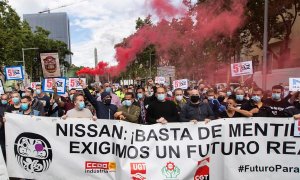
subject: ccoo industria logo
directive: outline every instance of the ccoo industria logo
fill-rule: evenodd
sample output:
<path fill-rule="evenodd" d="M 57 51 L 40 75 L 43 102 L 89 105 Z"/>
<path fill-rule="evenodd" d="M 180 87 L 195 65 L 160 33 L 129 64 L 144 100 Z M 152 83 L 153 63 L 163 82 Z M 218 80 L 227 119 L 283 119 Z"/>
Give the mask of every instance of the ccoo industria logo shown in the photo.
<path fill-rule="evenodd" d="M 20 166 L 27 171 L 31 173 L 40 173 L 45 171 L 48 170 L 52 161 L 52 150 L 49 142 L 43 136 L 33 133 L 26 133 L 28 132 L 20 134 L 17 138 L 16 138 L 14 146 L 14 152 L 17 160 Z"/>

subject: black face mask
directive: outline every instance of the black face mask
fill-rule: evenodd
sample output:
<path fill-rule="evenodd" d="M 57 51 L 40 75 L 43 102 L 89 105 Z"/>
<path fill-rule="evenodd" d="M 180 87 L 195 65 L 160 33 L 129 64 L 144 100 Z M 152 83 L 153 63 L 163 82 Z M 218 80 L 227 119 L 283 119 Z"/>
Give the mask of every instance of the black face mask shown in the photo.
<path fill-rule="evenodd" d="M 224 102 L 225 98 L 224 96 L 219 96 L 218 99 L 219 102 Z"/>
<path fill-rule="evenodd" d="M 294 106 L 298 109 L 300 109 L 300 102 L 299 101 L 295 101 L 294 104 Z"/>
<path fill-rule="evenodd" d="M 110 105 L 111 103 L 111 99 L 106 99 L 102 102 L 106 105 Z"/>
<path fill-rule="evenodd" d="M 196 103 L 200 100 L 200 96 L 191 96 L 191 98 L 190 98 L 192 103 Z"/>

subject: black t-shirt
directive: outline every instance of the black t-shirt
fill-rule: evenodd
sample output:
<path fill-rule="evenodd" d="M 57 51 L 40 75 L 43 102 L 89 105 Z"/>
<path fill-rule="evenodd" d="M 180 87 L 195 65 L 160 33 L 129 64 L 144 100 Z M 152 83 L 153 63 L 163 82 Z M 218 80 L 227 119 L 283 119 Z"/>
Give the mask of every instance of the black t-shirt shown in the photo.
<path fill-rule="evenodd" d="M 242 114 L 241 114 L 237 112 L 236 111 L 232 117 L 230 117 L 228 116 L 227 111 L 222 111 L 224 112 L 219 113 L 219 117 L 222 118 L 232 118 L 243 117 Z"/>
<path fill-rule="evenodd" d="M 241 109 L 243 110 L 250 111 L 255 108 L 258 108 L 257 104 L 256 106 L 253 100 L 248 100 L 250 101 L 246 101 L 243 105 L 242 103 Z"/>
<path fill-rule="evenodd" d="M 263 102 L 264 104 L 260 111 L 264 111 L 263 115 L 264 113 L 265 115 L 263 116 L 270 117 L 287 117 L 289 116 L 285 113 L 285 109 L 290 106 L 291 106 L 289 102 L 285 99 L 283 99 L 280 101 L 275 101 L 270 98 L 268 98 Z"/>
<path fill-rule="evenodd" d="M 241 100 L 243 101 L 236 101 L 237 107 L 242 108 L 244 104 L 248 103 L 250 101 L 246 99 Z M 244 110 L 246 110 L 245 108 Z"/>

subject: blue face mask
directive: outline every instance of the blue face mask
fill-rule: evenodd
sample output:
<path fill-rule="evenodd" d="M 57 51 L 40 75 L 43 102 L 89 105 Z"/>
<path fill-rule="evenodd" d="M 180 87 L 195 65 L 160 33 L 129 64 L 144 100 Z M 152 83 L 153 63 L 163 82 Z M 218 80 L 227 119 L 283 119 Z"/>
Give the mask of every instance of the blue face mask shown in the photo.
<path fill-rule="evenodd" d="M 260 102 L 261 101 L 261 97 L 259 96 L 252 96 L 251 100 L 252 99 L 254 102 Z"/>
<path fill-rule="evenodd" d="M 21 106 L 21 110 L 24 111 L 28 110 L 29 107 L 27 103 L 22 103 Z"/>
<path fill-rule="evenodd" d="M 124 102 L 125 106 L 130 107 L 132 104 L 131 100 L 126 100 L 124 101 L 125 103 Z"/>
<path fill-rule="evenodd" d="M 15 104 L 19 104 L 20 100 L 19 98 L 12 98 L 13 103 Z"/>
<path fill-rule="evenodd" d="M 272 93 L 272 99 L 275 100 L 280 100 L 281 98 L 281 94 L 279 93 Z"/>
<path fill-rule="evenodd" d="M 164 101 L 165 100 L 165 96 L 167 95 L 164 94 L 159 94 L 158 93 L 157 98 L 159 101 Z"/>
<path fill-rule="evenodd" d="M 79 107 L 78 105 L 79 110 L 83 110 L 85 107 L 85 103 L 83 102 L 79 102 Z"/>
<path fill-rule="evenodd" d="M 36 94 L 38 95 L 41 94 L 41 90 L 37 89 L 39 90 L 36 90 Z"/>
<path fill-rule="evenodd" d="M 138 93 L 137 96 L 138 99 L 141 99 L 145 96 L 141 93 Z"/>
<path fill-rule="evenodd" d="M 1 103 L 4 105 L 8 104 L 8 101 L 6 100 L 1 100 Z"/>
<path fill-rule="evenodd" d="M 236 100 L 239 101 L 243 101 L 244 97 L 244 95 L 236 95 Z"/>
<path fill-rule="evenodd" d="M 232 94 L 231 90 L 230 92 L 229 90 L 226 94 L 228 95 L 226 96 L 231 96 Z"/>
<path fill-rule="evenodd" d="M 106 92 L 110 93 L 112 91 L 111 87 L 106 87 L 105 90 Z"/>

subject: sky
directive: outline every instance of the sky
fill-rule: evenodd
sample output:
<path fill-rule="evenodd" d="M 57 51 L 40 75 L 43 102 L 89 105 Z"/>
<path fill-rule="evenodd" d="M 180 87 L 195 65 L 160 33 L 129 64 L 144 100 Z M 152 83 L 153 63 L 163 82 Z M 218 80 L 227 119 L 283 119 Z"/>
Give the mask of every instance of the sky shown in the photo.
<path fill-rule="evenodd" d="M 148 7 L 149 0 L 84 0 L 86 1 L 78 0 L 9 0 L 9 4 L 14 8 L 21 18 L 25 14 L 37 13 L 46 9 L 50 9 L 69 4 L 77 3 L 70 6 L 51 11 L 52 12 L 67 12 L 70 20 L 71 38 L 71 50 L 74 54 L 72 57 L 73 64 L 80 66 L 85 66 L 94 67 L 94 48 L 98 48 L 98 61 L 104 60 L 103 61 L 108 62 L 113 66 L 116 62 L 114 56 L 115 54 L 114 45 L 122 41 L 122 39 L 135 32 L 135 22 L 138 17 L 144 18 L 152 12 Z M 181 0 L 173 0 L 175 4 Z"/>

